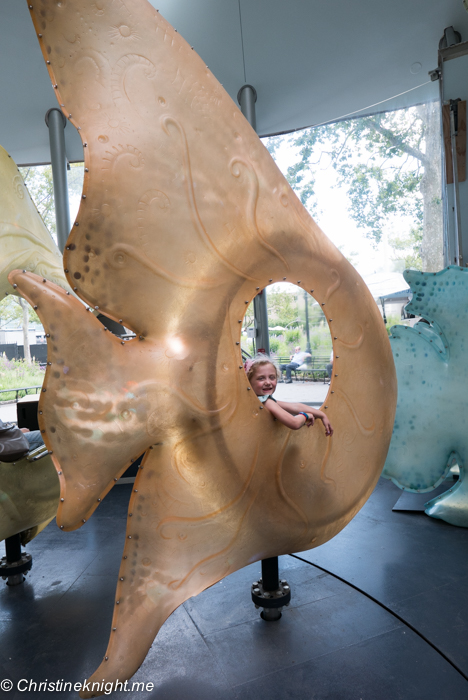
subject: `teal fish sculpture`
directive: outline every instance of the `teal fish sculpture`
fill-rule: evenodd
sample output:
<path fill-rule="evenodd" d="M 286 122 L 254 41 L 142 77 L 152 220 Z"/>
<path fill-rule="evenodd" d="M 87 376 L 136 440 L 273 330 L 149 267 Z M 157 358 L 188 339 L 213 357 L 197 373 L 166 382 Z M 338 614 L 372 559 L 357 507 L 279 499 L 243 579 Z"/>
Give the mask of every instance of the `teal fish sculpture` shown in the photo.
<path fill-rule="evenodd" d="M 454 265 L 436 273 L 426 273 L 410 270 L 405 271 L 404 276 L 413 291 L 413 297 L 406 310 L 425 319 L 411 326 L 392 326 L 390 339 L 397 372 L 398 396 L 395 424 L 383 475 L 404 490 L 412 492 L 430 492 L 442 483 L 452 465 L 459 464 L 460 476 L 456 485 L 426 504 L 425 514 L 457 526 L 468 527 L 468 487 L 464 466 L 468 452 L 468 417 L 465 409 L 468 378 L 468 270 Z"/>

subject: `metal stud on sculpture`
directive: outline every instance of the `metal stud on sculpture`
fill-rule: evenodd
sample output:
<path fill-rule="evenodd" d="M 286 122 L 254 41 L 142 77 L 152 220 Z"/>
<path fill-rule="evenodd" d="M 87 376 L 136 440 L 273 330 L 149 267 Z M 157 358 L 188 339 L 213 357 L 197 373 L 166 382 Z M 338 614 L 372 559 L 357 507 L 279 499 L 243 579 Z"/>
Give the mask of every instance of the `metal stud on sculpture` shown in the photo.
<path fill-rule="evenodd" d="M 10 277 L 35 305 L 50 335 L 46 393 L 41 398 L 41 425 L 59 471 L 62 493 L 57 522 L 69 531 L 87 520 L 134 456 L 148 449 L 131 497 L 125 547 L 120 571 L 107 659 L 89 681 L 128 679 L 141 664 L 162 623 L 179 604 L 249 562 L 322 544 L 343 528 L 368 498 L 382 469 L 391 433 L 397 391 L 389 342 L 378 309 L 358 274 L 311 220 L 236 105 L 181 36 L 145 0 L 125 4 L 91 0 L 38 0 L 32 13 L 53 83 L 59 85 L 64 112 L 73 114 L 87 143 L 83 202 L 65 251 L 65 265 L 80 297 L 143 337 L 122 344 L 70 295 L 30 274 L 15 272 Z M 246 300 L 254 299 L 256 289 L 293 273 L 329 305 L 342 369 L 327 403 L 336 434 L 329 440 L 319 428 L 294 432 L 272 420 L 248 386 L 238 345 Z"/>
<path fill-rule="evenodd" d="M 413 291 L 412 301 L 406 307 L 409 312 L 424 318 L 428 322 L 418 322 L 414 327 L 394 326 L 391 330 L 391 341 L 398 378 L 398 402 L 393 435 L 383 474 L 401 488 L 416 493 L 427 492 L 426 514 L 455 525 L 468 527 L 468 483 L 465 478 L 465 467 L 468 457 L 468 436 L 465 404 L 468 373 L 467 349 L 468 345 L 468 270 L 454 265 L 436 273 L 426 273 L 406 270 L 404 276 Z M 460 470 L 460 478 L 454 487 L 432 500 L 430 494 L 445 478 L 451 466 L 458 463 Z"/>

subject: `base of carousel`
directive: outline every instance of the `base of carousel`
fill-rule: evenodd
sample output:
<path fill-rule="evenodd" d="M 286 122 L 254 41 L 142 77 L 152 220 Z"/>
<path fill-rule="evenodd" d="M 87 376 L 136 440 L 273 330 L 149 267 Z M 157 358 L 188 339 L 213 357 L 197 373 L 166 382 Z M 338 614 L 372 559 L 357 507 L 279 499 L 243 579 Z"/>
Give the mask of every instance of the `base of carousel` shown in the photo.
<path fill-rule="evenodd" d="M 344 531 L 323 547 L 280 559 L 280 573 L 291 584 L 292 600 L 277 623 L 264 623 L 250 599 L 251 583 L 259 577 L 259 562 L 235 573 L 181 606 L 165 624 L 132 682 L 155 683 L 152 691 L 115 692 L 111 697 L 117 700 L 277 700 L 422 700 L 465 700 L 468 696 L 468 530 L 451 526 L 423 515 L 391 511 L 402 492 L 390 482 L 381 479 L 369 501 Z M 131 484 L 116 486 L 87 524 L 76 532 L 62 533 L 52 524 L 25 548 L 33 555 L 33 567 L 25 583 L 12 588 L 0 583 L 0 679 L 11 679 L 15 685 L 7 698 L 46 697 L 46 692 L 17 690 L 18 680 L 83 682 L 95 669 L 106 651 L 117 575 L 124 539 L 126 512 Z M 76 692 L 55 691 L 53 698 L 77 698 Z"/>

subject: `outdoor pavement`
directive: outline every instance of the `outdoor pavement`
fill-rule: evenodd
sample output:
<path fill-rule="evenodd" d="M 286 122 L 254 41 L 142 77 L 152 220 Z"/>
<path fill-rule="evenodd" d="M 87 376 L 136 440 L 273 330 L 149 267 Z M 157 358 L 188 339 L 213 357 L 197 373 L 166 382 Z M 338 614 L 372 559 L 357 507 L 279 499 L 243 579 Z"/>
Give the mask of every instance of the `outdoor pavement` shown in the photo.
<path fill-rule="evenodd" d="M 301 402 L 318 406 L 323 404 L 327 395 L 330 386 L 322 381 L 308 381 L 304 382 L 300 381 L 293 381 L 292 384 L 279 383 L 273 397 L 278 400 L 297 402 Z"/>

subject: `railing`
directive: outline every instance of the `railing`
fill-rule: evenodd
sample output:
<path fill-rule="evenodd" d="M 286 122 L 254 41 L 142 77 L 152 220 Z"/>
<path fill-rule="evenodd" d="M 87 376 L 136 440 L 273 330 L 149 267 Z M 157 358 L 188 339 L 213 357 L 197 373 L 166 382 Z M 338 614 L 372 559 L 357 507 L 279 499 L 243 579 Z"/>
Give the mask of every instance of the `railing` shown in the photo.
<path fill-rule="evenodd" d="M 21 392 L 25 392 L 21 395 L 25 396 L 29 394 L 29 392 L 34 390 L 34 392 L 36 395 L 43 385 L 36 385 L 38 386 L 14 388 L 1 390 L 0 389 L 0 394 L 15 394 L 15 401 L 18 402 L 18 399 Z M 4 399 L 0 396 L 0 402 L 3 400 L 11 400 L 9 399 Z"/>

